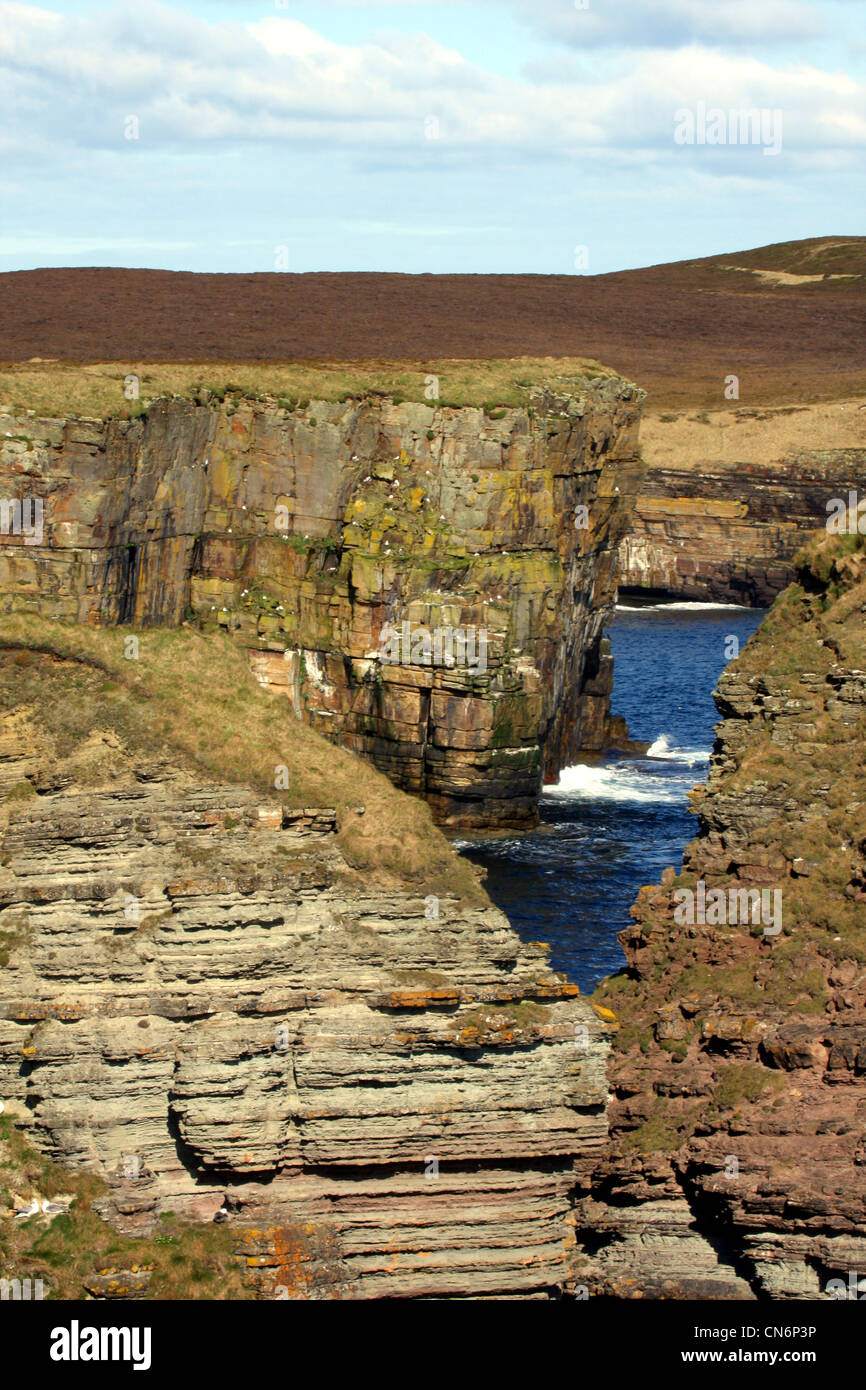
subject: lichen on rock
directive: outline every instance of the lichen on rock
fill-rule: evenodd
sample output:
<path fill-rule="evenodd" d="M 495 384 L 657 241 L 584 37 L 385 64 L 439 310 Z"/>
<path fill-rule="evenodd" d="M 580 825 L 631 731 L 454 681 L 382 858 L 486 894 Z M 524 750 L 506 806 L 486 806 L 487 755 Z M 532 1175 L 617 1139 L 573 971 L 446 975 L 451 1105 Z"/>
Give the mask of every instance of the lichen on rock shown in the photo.
<path fill-rule="evenodd" d="M 426 797 L 440 821 L 457 826 L 533 824 L 541 786 L 584 747 L 600 748 L 609 733 L 610 659 L 601 652 L 602 632 L 615 600 L 615 548 L 627 525 L 638 478 L 637 433 L 642 393 L 617 377 L 578 382 L 564 396 L 544 387 L 527 394 L 534 404 L 494 411 L 368 397 L 340 402 L 313 401 L 288 411 L 275 402 L 239 399 L 236 406 L 179 399 L 156 401 L 139 420 L 27 420 L 30 448 L 4 436 L 21 422 L 0 417 L 0 479 L 11 494 L 25 486 L 44 504 L 44 533 L 38 545 L 12 535 L 0 550 L 0 599 L 6 611 L 81 623 L 173 626 L 185 621 L 226 630 L 247 652 L 259 683 L 289 698 L 294 711 L 330 739 L 368 758 L 398 785 Z M 437 656 L 436 635 L 457 631 L 471 636 L 471 659 Z M 383 662 L 384 637 L 407 627 L 411 641 Z M 432 654 L 413 655 L 411 637 L 433 633 Z"/>

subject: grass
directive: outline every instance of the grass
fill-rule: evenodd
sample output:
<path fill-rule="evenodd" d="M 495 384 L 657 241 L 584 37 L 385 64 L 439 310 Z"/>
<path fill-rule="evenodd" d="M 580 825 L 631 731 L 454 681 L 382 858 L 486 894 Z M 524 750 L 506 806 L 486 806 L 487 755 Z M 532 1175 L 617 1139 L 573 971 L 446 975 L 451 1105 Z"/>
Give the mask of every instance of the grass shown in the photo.
<path fill-rule="evenodd" d="M 691 1137 L 706 1107 L 704 1102 L 686 1108 L 674 1107 L 666 1098 L 657 1098 L 651 1116 L 626 1136 L 622 1145 L 624 1152 L 648 1153 L 673 1153 Z"/>
<path fill-rule="evenodd" d="M 515 1002 L 495 1003 L 480 1005 L 460 1013 L 455 1021 L 464 1036 L 473 1030 L 484 1037 L 491 1032 L 519 1030 L 535 1031 L 551 1020 L 551 1008 L 529 1000 Z"/>
<path fill-rule="evenodd" d="M 93 1201 L 108 1191 L 106 1183 L 94 1174 L 69 1172 L 35 1150 L 6 1115 L 0 1117 L 0 1202 L 9 1204 L 12 1191 L 28 1200 L 33 1192 L 43 1197 L 73 1197 L 68 1211 L 49 1220 L 41 1216 L 18 1222 L 8 1218 L 0 1221 L 0 1267 L 5 1278 L 42 1279 L 46 1300 L 76 1300 L 84 1297 L 88 1280 L 101 1270 L 118 1271 L 121 1284 L 123 1271 L 152 1270 L 147 1298 L 171 1300 L 218 1299 L 250 1299 L 254 1294 L 243 1284 L 242 1268 L 235 1258 L 234 1238 L 226 1227 L 187 1222 L 167 1212 L 157 1235 L 147 1238 L 129 1238 L 119 1235 L 92 1210 Z"/>
<path fill-rule="evenodd" d="M 337 807 L 338 843 L 350 870 L 378 872 L 377 884 L 455 895 L 464 901 L 484 906 L 488 901 L 470 865 L 456 853 L 433 822 L 427 803 L 401 792 L 369 764 L 328 741 L 293 716 L 288 701 L 262 691 L 253 678 L 241 651 L 226 634 L 188 629 L 138 631 L 140 658 L 136 661 L 123 657 L 126 628 L 96 629 L 17 615 L 0 617 L 0 701 L 6 709 L 26 705 L 54 748 L 51 758 L 77 758 L 76 776 L 87 783 L 128 768 L 129 753 L 148 759 L 173 759 L 205 780 L 250 785 L 265 799 L 293 807 Z M 96 742 L 90 761 L 81 747 L 90 730 L 111 736 Z M 275 790 L 276 768 L 288 768 L 288 790 Z"/>
<path fill-rule="evenodd" d="M 769 1093 L 776 1093 L 787 1085 L 786 1078 L 778 1073 L 771 1073 L 761 1066 L 747 1063 L 727 1065 L 715 1085 L 714 1097 L 716 1105 L 721 1109 L 736 1109 L 746 1103 L 754 1103 Z"/>
<path fill-rule="evenodd" d="M 766 404 L 758 410 L 751 401 L 744 407 L 742 402 L 713 402 L 708 410 L 690 414 L 661 410 L 656 399 L 643 408 L 640 432 L 642 453 L 650 469 L 674 470 L 683 475 L 685 489 L 681 496 L 692 495 L 692 486 L 697 486 L 699 496 L 707 493 L 699 481 L 707 471 L 733 471 L 747 464 L 764 470 L 775 461 L 785 461 L 785 467 L 797 471 L 797 457 L 804 449 L 834 450 L 863 449 L 863 407 L 866 398 L 846 392 L 840 380 L 836 398 L 806 405 Z M 798 393 L 789 388 L 779 399 L 793 399 Z"/>
<path fill-rule="evenodd" d="M 866 237 L 840 237 L 811 238 L 772 244 L 760 248 L 714 256 L 696 264 L 724 266 L 734 264 L 752 269 L 779 271 L 800 275 L 835 274 L 866 276 Z"/>
<path fill-rule="evenodd" d="M 0 366 L 0 406 L 17 413 L 30 410 L 42 418 L 102 418 L 145 415 L 149 404 L 158 398 L 176 395 L 192 399 L 205 390 L 219 401 L 247 399 L 267 400 L 287 411 L 307 408 L 311 401 L 345 402 L 373 393 L 427 405 L 483 407 L 491 419 L 501 419 L 504 406 L 527 406 L 531 390 L 543 382 L 565 391 L 577 390 L 587 379 L 612 377 L 614 373 L 588 357 L 524 358 L 481 360 L 447 359 L 423 363 L 384 361 L 317 363 L 183 363 L 163 364 L 32 362 Z M 123 380 L 131 371 L 139 377 L 141 396 L 135 403 L 123 398 Z M 439 398 L 430 399 L 431 377 L 438 378 Z"/>

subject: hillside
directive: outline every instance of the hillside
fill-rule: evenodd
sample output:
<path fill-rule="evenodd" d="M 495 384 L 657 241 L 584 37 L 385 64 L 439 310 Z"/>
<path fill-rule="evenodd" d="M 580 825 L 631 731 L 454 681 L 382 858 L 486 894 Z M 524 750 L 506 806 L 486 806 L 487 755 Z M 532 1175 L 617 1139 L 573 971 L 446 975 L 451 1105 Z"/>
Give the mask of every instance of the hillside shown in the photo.
<path fill-rule="evenodd" d="M 0 770 L 0 785 L 7 800 L 34 795 L 21 779 L 32 778 L 39 793 L 55 788 L 55 778 L 44 760 L 74 758 L 76 776 L 86 786 L 117 774 L 126 756 L 177 762 L 204 785 L 219 777 L 248 785 L 274 815 L 280 807 L 287 824 L 312 806 L 335 810 L 336 843 L 352 871 L 372 870 L 391 886 L 423 885 L 431 873 L 453 893 L 475 903 L 486 900 L 464 861 L 455 856 L 421 800 L 405 797 L 366 762 L 329 743 L 258 686 L 237 647 L 222 632 L 153 629 L 141 637 L 136 660 L 125 659 L 132 630 L 45 621 L 32 613 L 0 617 L 0 649 L 6 653 L 0 673 L 0 710 L 23 709 L 40 723 L 46 741 L 42 751 L 16 765 L 18 782 L 10 782 Z M 276 767 L 285 767 L 286 790 L 274 789 Z M 16 747 L 14 736 L 0 758 Z"/>
<path fill-rule="evenodd" d="M 599 276 L 586 275 L 201 274 L 103 268 L 38 270 L 0 274 L 0 363 L 23 363 L 35 357 L 73 362 L 154 363 L 355 363 L 369 381 L 389 363 L 416 364 L 422 379 L 431 362 L 523 358 L 589 358 L 604 362 L 648 391 L 650 405 L 719 405 L 726 375 L 739 375 L 743 400 L 837 399 L 866 389 L 866 352 L 863 332 L 866 237 L 808 240 Z"/>

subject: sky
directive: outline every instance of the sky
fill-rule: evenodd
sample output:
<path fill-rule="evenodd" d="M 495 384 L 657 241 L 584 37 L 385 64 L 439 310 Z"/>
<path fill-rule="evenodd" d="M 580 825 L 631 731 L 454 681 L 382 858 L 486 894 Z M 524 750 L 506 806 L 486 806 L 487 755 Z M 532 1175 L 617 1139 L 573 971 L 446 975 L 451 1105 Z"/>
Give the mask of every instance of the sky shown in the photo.
<path fill-rule="evenodd" d="M 862 234 L 866 180 L 866 43 L 863 0 L 443 0 L 399 3 L 274 0 L 53 0 L 31 5 L 0 0 L 0 271 L 52 266 L 129 266 L 202 271 L 359 271 L 593 274 L 812 236 Z M 756 110 L 761 120 L 743 130 L 738 112 Z"/>

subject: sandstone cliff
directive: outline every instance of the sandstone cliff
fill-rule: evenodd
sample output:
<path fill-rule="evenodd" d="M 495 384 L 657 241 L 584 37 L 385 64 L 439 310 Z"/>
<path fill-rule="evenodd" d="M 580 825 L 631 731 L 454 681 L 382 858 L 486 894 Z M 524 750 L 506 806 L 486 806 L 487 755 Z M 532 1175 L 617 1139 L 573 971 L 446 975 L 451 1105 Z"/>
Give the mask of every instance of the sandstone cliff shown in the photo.
<path fill-rule="evenodd" d="M 698 416 L 655 415 L 644 420 L 642 435 L 647 468 L 635 507 L 633 523 L 620 546 L 620 581 L 624 592 L 664 599 L 710 600 L 766 607 L 795 577 L 794 557 L 808 532 L 825 526 L 830 498 L 847 499 L 850 489 L 862 491 L 866 456 L 866 402 L 856 400 L 828 405 L 757 410 L 745 406 Z"/>
<path fill-rule="evenodd" d="M 227 636 L 151 630 L 130 661 L 121 632 L 80 629 L 36 619 L 5 618 L 0 635 L 0 822 L 0 1097 L 40 1152 L 97 1185 L 76 1201 L 55 1238 L 50 1214 L 18 1222 L 11 1206 L 0 1217 L 4 1270 L 64 1282 L 65 1297 L 147 1297 L 154 1274 L 153 1255 L 182 1249 L 166 1217 L 192 1218 L 222 1232 L 206 1285 L 203 1296 L 223 1296 L 239 1261 L 248 1294 L 280 1298 L 549 1294 L 564 1285 L 573 1237 L 569 1204 L 574 1159 L 600 1153 L 605 1134 L 607 1027 L 573 987 L 545 966 L 546 947 L 522 944 L 435 827 L 424 804 L 399 792 L 368 764 L 325 742 L 258 688 Z M 262 769 L 287 764 L 289 790 L 268 792 Z M 45 1195 L 37 1162 L 18 1208 Z M 131 1240 L 105 1241 L 95 1211 Z M 377 850 L 389 840 L 405 840 L 406 859 Z M 303 801 L 334 788 L 336 804 Z M 0 1175 L 12 1139 L 0 1132 Z M 241 764 L 250 780 L 217 777 Z"/>
<path fill-rule="evenodd" d="M 611 670 L 600 641 L 614 598 L 614 562 L 638 484 L 637 431 L 642 392 L 617 378 L 600 376 L 565 395 L 537 391 L 525 409 L 456 409 L 371 396 L 339 402 L 251 400 L 238 394 L 157 401 L 139 419 L 98 421 L 0 417 L 0 491 L 8 499 L 37 499 L 44 509 L 41 537 L 7 534 L 0 546 L 0 605 L 5 611 L 89 624 L 176 625 L 184 620 L 226 628 L 248 653 L 259 682 L 288 695 L 295 712 L 331 739 L 370 759 L 400 786 L 427 797 L 440 821 L 467 826 L 533 823 L 542 778 L 553 778 L 581 747 L 600 749 L 608 736 Z M 457 630 L 472 635 L 472 661 L 446 650 L 412 659 L 413 637 Z M 394 631 L 402 641 L 393 660 L 382 662 L 383 642 Z"/>
<path fill-rule="evenodd" d="M 71 1209 L 70 1263 L 98 1244 L 98 1225 L 75 1226 L 87 1202 L 139 1249 L 173 1212 L 222 1232 L 220 1280 L 237 1261 L 248 1293 L 263 1297 L 613 1294 L 735 1298 L 824 1296 L 830 1280 L 866 1280 L 866 953 L 866 846 L 860 750 L 866 737 L 866 548 L 854 537 L 804 553 L 795 583 L 719 683 L 720 726 L 708 786 L 694 794 L 700 829 L 680 873 L 641 893 L 623 942 L 629 968 L 601 986 L 593 1009 L 545 965 L 544 948 L 521 944 L 431 823 L 427 807 L 287 713 L 252 682 L 244 649 L 223 632 L 142 630 L 134 659 L 124 650 L 129 630 L 62 624 L 24 613 L 2 618 L 0 770 L 3 840 L 0 852 L 0 1088 L 6 1107 L 41 1150 L 99 1185 Z M 85 1267 L 72 1294 L 146 1297 L 154 1274 L 129 1255 L 127 1267 Z M 724 892 L 724 914 L 681 917 L 682 893 Z M 28 1247 L 26 1272 L 51 1275 L 38 1240 Z M 617 1023 L 616 1049 L 606 1066 L 608 1030 Z"/>
<path fill-rule="evenodd" d="M 610 1146 L 602 1162 L 584 1174 L 577 1209 L 579 1258 L 576 1277 L 594 1290 L 628 1296 L 813 1298 L 828 1295 L 828 1280 L 839 1279 L 846 1291 L 866 1280 L 866 826 L 862 755 L 866 736 L 866 544 L 861 536 L 813 544 L 798 562 L 798 578 L 720 681 L 716 697 L 721 716 L 708 784 L 693 795 L 700 833 L 685 852 L 682 874 L 666 871 L 661 887 L 643 888 L 633 912 L 636 924 L 621 935 L 629 968 L 600 987 L 597 999 L 616 1010 L 621 1028 L 611 1065 Z M 688 905 L 721 889 L 713 908 L 688 914 Z M 759 895 L 745 905 L 742 890 Z"/>

